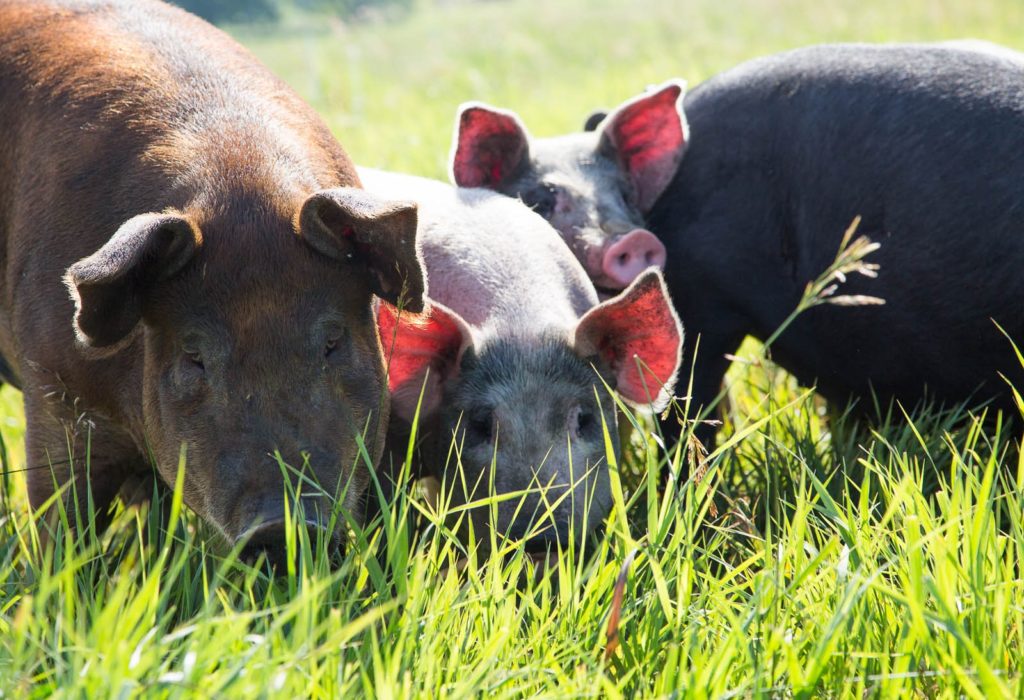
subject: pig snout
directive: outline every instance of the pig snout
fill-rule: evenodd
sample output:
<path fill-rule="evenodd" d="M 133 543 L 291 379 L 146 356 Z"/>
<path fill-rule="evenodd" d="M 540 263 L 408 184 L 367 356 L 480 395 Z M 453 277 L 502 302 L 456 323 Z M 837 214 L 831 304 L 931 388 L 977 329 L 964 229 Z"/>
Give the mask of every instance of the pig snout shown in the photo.
<path fill-rule="evenodd" d="M 244 542 L 240 555 L 241 560 L 253 564 L 263 555 L 267 564 L 280 572 L 286 567 L 288 559 L 287 542 L 287 534 L 288 523 L 283 519 L 277 521 L 262 523 L 252 528 L 239 539 Z M 328 540 L 328 551 L 338 549 L 339 539 L 320 522 L 308 519 L 297 527 L 305 527 L 311 548 L 315 551 L 318 541 Z M 296 533 L 296 555 L 298 548 L 298 533 Z"/>
<path fill-rule="evenodd" d="M 624 288 L 645 270 L 651 267 L 664 268 L 666 257 L 665 246 L 652 233 L 644 229 L 635 229 L 611 243 L 605 250 L 602 259 L 602 271 L 609 280 Z"/>
<path fill-rule="evenodd" d="M 570 539 L 570 528 L 567 522 L 561 521 L 553 524 L 549 523 L 538 527 L 536 523 L 531 522 L 525 523 L 516 522 L 509 528 L 508 535 L 511 539 L 523 541 L 524 551 L 528 554 L 544 554 L 550 551 L 556 551 L 559 546 L 567 547 Z"/>

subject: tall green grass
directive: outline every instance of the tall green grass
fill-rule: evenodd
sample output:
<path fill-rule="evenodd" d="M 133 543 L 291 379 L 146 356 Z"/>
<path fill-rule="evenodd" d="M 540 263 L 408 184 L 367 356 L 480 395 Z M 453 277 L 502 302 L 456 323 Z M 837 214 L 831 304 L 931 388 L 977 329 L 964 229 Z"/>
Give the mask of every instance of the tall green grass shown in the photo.
<path fill-rule="evenodd" d="M 869 426 L 822 402 L 773 365 L 763 347 L 747 342 L 729 374 L 721 439 L 703 465 L 705 477 L 656 487 L 663 462 L 678 467 L 686 454 L 663 454 L 649 431 L 635 434 L 612 473 L 617 503 L 603 535 L 582 558 L 563 553 L 545 568 L 511 541 L 480 557 L 453 535 L 452 515 L 413 488 L 401 489 L 375 522 L 354 530 L 340 559 L 296 530 L 293 564 L 275 578 L 243 561 L 180 503 L 180 490 L 157 494 L 154 506 L 120 510 L 109 531 L 72 536 L 59 524 L 54 547 L 43 547 L 24 499 L 21 397 L 8 387 L 0 395 L 0 431 L 6 468 L 0 529 L 0 697 L 413 697 L 432 696 L 557 697 L 997 697 L 1022 695 L 1024 475 L 1017 429 L 990 412 L 893 409 Z M 650 84 L 677 75 L 696 81 L 750 56 L 819 41 L 935 39 L 975 35 L 1023 48 L 1024 6 L 1014 0 L 883 2 L 879 0 L 626 3 L 520 0 L 512 2 L 425 4 L 399 24 L 345 26 L 292 17 L 283 28 L 233 30 L 322 113 L 357 162 L 442 177 L 455 105 L 468 98 L 516 108 L 538 135 L 575 129 L 591 108 L 614 104 Z"/>
<path fill-rule="evenodd" d="M 804 390 L 790 400 L 783 385 L 784 404 L 759 416 L 756 425 L 735 448 L 720 450 L 704 480 L 656 492 L 653 473 L 618 472 L 624 485 L 605 534 L 584 559 L 563 555 L 547 570 L 511 541 L 481 559 L 452 535 L 449 515 L 401 489 L 381 520 L 351 535 L 345 556 L 335 559 L 296 530 L 296 564 L 275 577 L 240 561 L 180 505 L 180 488 L 168 507 L 124 511 L 107 533 L 57 537 L 57 548 L 40 550 L 33 522 L 25 511 L 10 513 L 0 525 L 0 685 L 9 696 L 125 697 L 134 695 L 208 697 L 495 695 L 500 697 L 669 695 L 715 697 L 773 694 L 808 697 L 890 695 L 1001 697 L 1018 693 L 1023 620 L 1019 560 L 1024 544 L 1024 465 L 1008 431 L 965 414 L 901 419 L 865 441 L 863 429 L 839 419 L 826 431 L 807 430 L 816 400 Z M 725 476 L 742 482 L 741 463 L 786 473 L 768 494 L 723 486 Z M 609 649 L 609 617 L 619 594 L 617 648 Z M 709 516 L 711 487 L 728 492 L 716 519 Z M 761 379 L 740 375 L 734 394 L 760 390 Z M 419 514 L 426 524 L 414 538 L 406 528 L 409 514 Z"/>

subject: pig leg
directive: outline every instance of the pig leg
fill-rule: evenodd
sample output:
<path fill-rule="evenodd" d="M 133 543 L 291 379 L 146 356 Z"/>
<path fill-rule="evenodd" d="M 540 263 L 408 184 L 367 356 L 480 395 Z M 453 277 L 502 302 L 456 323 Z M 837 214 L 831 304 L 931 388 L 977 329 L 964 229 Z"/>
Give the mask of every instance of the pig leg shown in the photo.
<path fill-rule="evenodd" d="M 148 473 L 153 470 L 138 450 L 132 439 L 105 419 L 94 415 L 75 415 L 65 410 L 55 410 L 55 399 L 37 395 L 39 391 L 27 391 L 25 395 L 27 483 L 30 503 L 33 508 L 39 508 L 74 475 L 74 484 L 66 486 L 64 501 L 70 523 L 81 521 L 87 525 L 89 496 L 91 492 L 97 532 L 109 524 L 111 504 L 127 480 L 135 475 Z M 57 510 L 51 510 L 51 519 L 56 516 Z"/>

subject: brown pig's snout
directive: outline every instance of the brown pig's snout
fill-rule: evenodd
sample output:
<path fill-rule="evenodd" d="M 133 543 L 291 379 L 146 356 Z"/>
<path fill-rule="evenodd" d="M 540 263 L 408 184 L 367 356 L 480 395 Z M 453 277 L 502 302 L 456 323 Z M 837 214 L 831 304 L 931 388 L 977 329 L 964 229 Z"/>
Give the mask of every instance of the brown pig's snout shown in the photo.
<path fill-rule="evenodd" d="M 284 531 L 286 520 L 306 524 L 311 536 L 311 542 L 315 542 L 321 530 L 327 535 L 333 535 L 328 530 L 332 514 L 345 496 L 345 483 L 341 481 L 339 458 L 327 450 L 303 449 L 276 450 L 285 465 L 271 452 L 254 459 L 235 454 L 221 456 L 217 461 L 213 488 L 207 498 L 212 517 L 223 514 L 226 533 L 237 542 L 248 541 L 253 546 L 266 549 L 279 530 L 282 550 L 284 545 Z M 286 519 L 285 498 L 290 500 Z"/>
<path fill-rule="evenodd" d="M 238 539 L 243 543 L 240 555 L 241 560 L 254 564 L 262 554 L 268 564 L 279 571 L 286 567 L 288 555 L 287 543 L 289 523 L 282 517 L 280 520 L 264 522 L 251 528 Z M 311 547 L 315 549 L 324 539 L 328 539 L 327 546 L 329 553 L 339 549 L 340 539 L 336 532 L 330 532 L 324 523 L 318 519 L 307 517 L 304 523 L 292 523 L 296 527 L 305 527 Z M 296 539 L 300 533 L 296 532 Z M 296 543 L 296 555 L 298 549 Z"/>

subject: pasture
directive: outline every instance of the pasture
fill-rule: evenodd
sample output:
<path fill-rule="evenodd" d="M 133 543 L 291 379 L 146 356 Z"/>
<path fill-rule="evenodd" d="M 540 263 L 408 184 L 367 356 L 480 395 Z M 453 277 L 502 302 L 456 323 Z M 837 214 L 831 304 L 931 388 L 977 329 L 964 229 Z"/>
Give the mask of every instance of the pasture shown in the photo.
<path fill-rule="evenodd" d="M 772 363 L 770 348 L 748 340 L 729 373 L 722 430 L 697 479 L 657 490 L 659 468 L 701 456 L 663 452 L 642 418 L 621 463 L 612 467 L 615 507 L 604 536 L 581 557 L 565 551 L 543 568 L 511 542 L 484 559 L 464 549 L 420 490 L 401 492 L 372 527 L 355 529 L 344 556 L 335 562 L 307 541 L 295 541 L 299 562 L 275 580 L 244 564 L 172 496 L 163 499 L 171 527 L 164 528 L 158 508 L 124 509 L 109 530 L 41 547 L 25 501 L 21 394 L 7 386 L 0 395 L 3 475 L 0 517 L 0 697 L 582 697 L 1019 697 L 1024 691 L 1021 657 L 1024 652 L 1024 465 L 1019 446 L 1021 416 L 1000 416 L 968 406 L 945 411 L 891 407 L 876 425 L 857 424 L 838 406 L 828 407 Z M 319 111 L 356 163 L 444 178 L 456 106 L 470 98 L 516 110 L 538 137 L 577 130 L 593 108 L 614 106 L 649 85 L 677 76 L 694 84 L 747 58 L 807 44 L 835 41 L 919 41 L 973 37 L 1024 50 L 1024 5 L 1016 0 L 833 0 L 717 0 L 421 2 L 406 17 L 352 24 L 286 11 L 279 25 L 227 28 Z M 415 536 L 405 524 L 413 513 L 426 524 Z"/>

